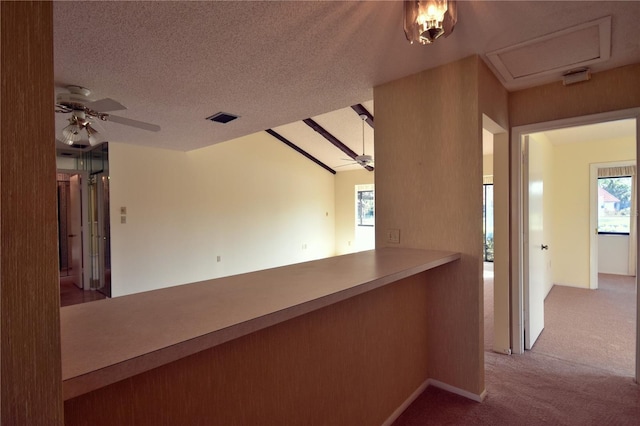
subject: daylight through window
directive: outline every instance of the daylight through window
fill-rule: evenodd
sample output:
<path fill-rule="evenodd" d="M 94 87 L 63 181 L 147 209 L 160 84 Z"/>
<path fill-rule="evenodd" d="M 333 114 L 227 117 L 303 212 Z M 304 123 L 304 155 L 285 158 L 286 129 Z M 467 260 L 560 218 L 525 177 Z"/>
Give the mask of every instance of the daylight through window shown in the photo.
<path fill-rule="evenodd" d="M 632 181 L 631 176 L 616 176 L 612 177 L 602 177 L 598 178 L 598 234 L 629 234 L 630 226 L 631 193 Z"/>
<path fill-rule="evenodd" d="M 357 190 L 357 226 L 374 226 L 375 222 L 374 211 L 374 190 Z"/>
<path fill-rule="evenodd" d="M 493 212 L 494 208 L 493 191 L 493 184 L 483 184 L 483 238 L 484 242 L 483 247 L 483 257 L 485 262 L 494 262 L 494 227 Z"/>

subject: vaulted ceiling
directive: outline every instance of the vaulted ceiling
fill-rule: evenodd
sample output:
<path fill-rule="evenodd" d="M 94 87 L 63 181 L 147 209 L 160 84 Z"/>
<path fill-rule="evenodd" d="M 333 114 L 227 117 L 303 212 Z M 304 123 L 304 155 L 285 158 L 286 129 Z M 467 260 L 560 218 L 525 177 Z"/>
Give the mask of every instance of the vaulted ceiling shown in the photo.
<path fill-rule="evenodd" d="M 402 1 L 330 1 L 118 2 L 54 2 L 54 50 L 56 91 L 64 93 L 66 85 L 78 85 L 91 89 L 93 99 L 113 98 L 128 108 L 116 115 L 161 125 L 160 132 L 151 132 L 115 123 L 103 123 L 109 141 L 188 151 L 270 129 L 335 170 L 348 170 L 348 156 L 302 120 L 311 119 L 357 154 L 364 152 L 374 155 L 372 126 L 364 125 L 351 106 L 361 104 L 374 116 L 373 93 L 374 86 L 477 53 L 488 64 L 509 91 L 559 80 L 566 70 L 587 63 L 593 73 L 640 61 L 640 38 L 636 35 L 640 16 L 640 1 L 584 1 L 458 1 L 458 23 L 452 35 L 429 46 L 409 45 L 402 30 Z M 220 111 L 240 116 L 227 124 L 214 123 L 205 119 Z M 64 114 L 55 114 L 58 133 L 65 124 Z"/>

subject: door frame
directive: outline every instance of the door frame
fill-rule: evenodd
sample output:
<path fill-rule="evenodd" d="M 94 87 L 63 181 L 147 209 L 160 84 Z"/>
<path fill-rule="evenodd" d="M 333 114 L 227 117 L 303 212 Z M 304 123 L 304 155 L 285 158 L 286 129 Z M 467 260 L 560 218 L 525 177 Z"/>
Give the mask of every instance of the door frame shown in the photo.
<path fill-rule="evenodd" d="M 509 152 L 509 132 L 490 117 L 483 113 L 482 118 L 483 140 L 485 131 L 492 135 L 493 155 L 492 173 L 493 177 L 493 216 L 494 221 L 493 228 L 494 234 L 493 291 L 493 352 L 510 355 L 512 352 L 511 347 L 510 314 L 510 284 L 509 280 L 510 274 L 510 238 L 509 234 L 510 230 L 509 219 L 510 212 L 509 199 L 510 195 Z"/>
<path fill-rule="evenodd" d="M 521 355 L 524 351 L 524 332 L 523 311 L 524 307 L 523 294 L 523 273 L 525 269 L 524 246 L 524 222 L 523 193 L 527 180 L 523 173 L 523 157 L 522 140 L 524 135 L 539 132 L 583 125 L 596 124 L 602 122 L 626 119 L 636 119 L 636 157 L 640 151 L 640 107 L 621 110 L 531 124 L 512 128 L 511 133 L 511 254 L 512 261 L 511 266 L 511 340 L 513 353 Z M 638 383 L 640 368 L 640 292 L 636 290 L 636 347 L 635 378 Z M 640 216 L 636 216 L 636 227 L 640 222 Z M 637 262 L 640 258 L 640 250 L 637 250 Z M 636 187 L 636 196 L 640 193 Z M 640 238 L 637 243 L 640 249 Z"/>
<path fill-rule="evenodd" d="M 81 226 L 82 230 L 83 276 L 83 290 L 90 290 L 90 262 L 89 245 L 90 241 L 89 237 L 88 216 L 89 211 L 88 190 L 88 180 L 89 176 L 88 172 L 84 170 L 68 169 L 62 169 L 58 168 L 56 173 L 62 173 L 72 175 L 80 175 L 81 181 Z"/>

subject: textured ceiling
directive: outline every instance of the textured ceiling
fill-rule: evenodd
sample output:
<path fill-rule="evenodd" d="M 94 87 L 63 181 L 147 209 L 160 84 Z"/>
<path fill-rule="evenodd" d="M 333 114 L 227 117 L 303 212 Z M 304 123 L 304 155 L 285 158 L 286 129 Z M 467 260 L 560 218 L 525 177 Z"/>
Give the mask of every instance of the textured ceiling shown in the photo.
<path fill-rule="evenodd" d="M 161 132 L 149 132 L 113 123 L 103 124 L 109 140 L 179 150 L 191 150 L 271 128 L 278 129 L 297 145 L 325 152 L 316 154 L 331 167 L 342 165 L 345 155 L 298 121 L 312 117 L 360 155 L 362 148 L 362 129 L 359 117 L 348 106 L 365 102 L 372 111 L 373 86 L 477 53 L 486 61 L 486 54 L 607 16 L 612 16 L 611 59 L 592 65 L 592 73 L 640 61 L 640 38 L 636 35 L 640 18 L 640 2 L 516 1 L 463 1 L 458 3 L 458 23 L 452 35 L 429 46 L 409 45 L 402 30 L 402 3 L 397 1 L 306 1 L 114 2 L 55 2 L 54 6 L 54 40 L 55 80 L 58 92 L 70 83 L 92 89 L 92 99 L 112 98 L 129 108 L 116 115 L 161 125 Z M 560 79 L 560 72 L 503 84 L 511 91 Z M 241 118 L 225 125 L 209 122 L 205 118 L 220 111 L 236 114 Z M 58 131 L 64 124 L 64 115 L 56 114 Z M 365 138 L 372 138 L 370 128 L 365 127 Z M 365 146 L 367 154 L 373 154 L 373 147 Z"/>
<path fill-rule="evenodd" d="M 601 141 L 605 141 L 626 138 L 634 138 L 636 130 L 636 119 L 626 119 L 624 120 L 618 120 L 595 124 L 557 129 L 541 132 L 553 145 Z"/>

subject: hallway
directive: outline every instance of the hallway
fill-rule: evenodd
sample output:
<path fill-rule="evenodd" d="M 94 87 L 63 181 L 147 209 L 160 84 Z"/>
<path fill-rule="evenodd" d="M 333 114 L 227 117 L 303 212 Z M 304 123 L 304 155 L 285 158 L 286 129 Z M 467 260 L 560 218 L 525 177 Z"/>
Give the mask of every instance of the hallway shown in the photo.
<path fill-rule="evenodd" d="M 482 404 L 432 387 L 423 392 L 397 420 L 393 426 L 456 425 L 490 425 L 503 424 L 536 425 L 550 424 L 563 425 L 637 425 L 640 417 L 640 388 L 633 379 L 633 364 L 635 353 L 634 325 L 635 297 L 635 278 L 600 274 L 600 290 L 577 289 L 559 286 L 554 287 L 545 301 L 546 327 L 533 349 L 522 355 L 508 356 L 491 352 L 493 320 L 493 275 L 490 267 L 485 269 L 485 367 L 487 396 Z"/>

